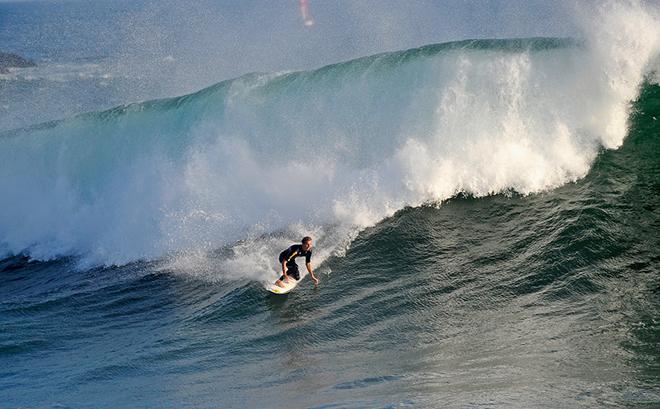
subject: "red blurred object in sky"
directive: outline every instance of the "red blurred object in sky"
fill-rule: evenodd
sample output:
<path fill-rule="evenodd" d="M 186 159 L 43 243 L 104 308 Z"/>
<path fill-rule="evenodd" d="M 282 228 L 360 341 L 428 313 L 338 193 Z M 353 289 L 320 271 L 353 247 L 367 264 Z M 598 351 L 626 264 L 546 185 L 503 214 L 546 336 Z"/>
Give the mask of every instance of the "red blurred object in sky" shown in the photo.
<path fill-rule="evenodd" d="M 310 27 L 314 25 L 314 21 L 309 11 L 309 4 L 308 0 L 300 0 L 300 10 L 302 15 L 303 21 L 305 26 Z"/>

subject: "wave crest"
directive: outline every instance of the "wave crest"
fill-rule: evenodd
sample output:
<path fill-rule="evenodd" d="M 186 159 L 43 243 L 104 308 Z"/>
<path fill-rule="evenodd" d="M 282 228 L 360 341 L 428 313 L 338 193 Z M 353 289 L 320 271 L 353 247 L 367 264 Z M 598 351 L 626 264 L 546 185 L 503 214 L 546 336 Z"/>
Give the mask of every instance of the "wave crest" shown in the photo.
<path fill-rule="evenodd" d="M 0 189 L 6 198 L 0 206 L 0 252 L 44 259 L 76 254 L 89 263 L 114 264 L 161 257 L 169 252 L 210 250 L 260 234 L 314 229 L 321 238 L 329 232 L 318 226 L 332 226 L 350 236 L 353 226 L 367 226 L 403 207 L 444 200 L 462 191 L 477 196 L 511 190 L 525 194 L 552 188 L 585 176 L 600 147 L 615 148 L 624 140 L 630 100 L 635 98 L 650 63 L 657 56 L 658 18 L 639 7 L 632 10 L 604 9 L 602 20 L 617 28 L 619 34 L 606 33 L 600 25 L 583 41 L 562 39 L 486 40 L 458 42 L 368 57 L 307 72 L 247 75 L 186 96 L 131 105 L 0 135 Z M 644 33 L 631 32 L 632 23 Z"/>

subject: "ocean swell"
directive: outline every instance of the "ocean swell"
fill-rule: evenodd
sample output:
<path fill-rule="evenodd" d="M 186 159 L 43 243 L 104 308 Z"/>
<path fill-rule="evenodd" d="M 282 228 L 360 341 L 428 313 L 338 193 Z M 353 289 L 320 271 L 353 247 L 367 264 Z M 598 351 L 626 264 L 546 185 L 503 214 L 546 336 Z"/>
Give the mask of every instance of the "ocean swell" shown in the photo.
<path fill-rule="evenodd" d="M 326 243 L 323 257 L 340 248 L 357 229 L 374 223 L 404 207 L 440 202 L 460 192 L 481 196 L 508 191 L 527 194 L 557 187 L 585 176 L 601 148 L 618 148 L 625 138 L 630 102 L 635 99 L 658 51 L 658 17 L 641 7 L 609 5 L 599 8 L 601 24 L 586 28 L 585 38 L 578 41 L 548 38 L 464 41 L 372 56 L 305 72 L 246 75 L 182 97 L 141 103 L 0 134 L 0 191 L 5 199 L 0 205 L 0 254 L 24 254 L 40 260 L 76 255 L 84 264 L 121 264 L 183 252 L 199 254 L 237 243 L 234 254 L 227 257 L 228 269 L 253 278 L 272 275 L 271 256 L 291 239 L 310 231 Z M 265 257 L 246 257 L 257 264 L 239 268 L 244 253 L 252 251 Z"/>

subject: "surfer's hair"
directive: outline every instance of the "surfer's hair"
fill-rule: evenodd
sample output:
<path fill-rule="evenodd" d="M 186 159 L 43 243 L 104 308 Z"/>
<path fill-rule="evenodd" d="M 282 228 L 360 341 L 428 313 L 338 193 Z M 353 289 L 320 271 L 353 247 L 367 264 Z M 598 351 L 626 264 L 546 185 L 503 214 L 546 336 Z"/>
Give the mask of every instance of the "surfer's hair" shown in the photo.
<path fill-rule="evenodd" d="M 312 241 L 312 238 L 309 236 L 304 236 L 302 240 L 302 244 L 306 244 L 304 243 L 308 242 Z"/>

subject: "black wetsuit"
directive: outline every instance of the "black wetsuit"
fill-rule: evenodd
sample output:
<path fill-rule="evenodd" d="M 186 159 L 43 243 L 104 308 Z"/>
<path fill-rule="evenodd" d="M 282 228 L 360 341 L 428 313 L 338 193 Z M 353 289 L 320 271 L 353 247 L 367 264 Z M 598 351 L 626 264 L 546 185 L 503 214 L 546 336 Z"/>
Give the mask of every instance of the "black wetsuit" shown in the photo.
<path fill-rule="evenodd" d="M 305 252 L 302 248 L 302 244 L 297 244 L 291 246 L 287 249 L 282 252 L 279 256 L 280 266 L 286 259 L 287 275 L 292 277 L 296 279 L 296 280 L 300 280 L 300 274 L 298 268 L 298 266 L 295 261 L 295 257 L 305 256 L 306 262 L 307 263 L 311 262 L 312 251 L 311 249 Z M 280 276 L 280 280 L 284 280 L 284 275 Z"/>

